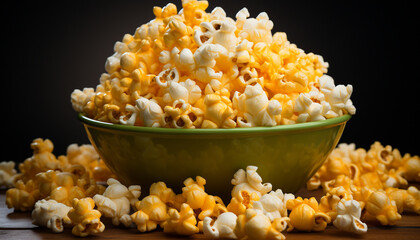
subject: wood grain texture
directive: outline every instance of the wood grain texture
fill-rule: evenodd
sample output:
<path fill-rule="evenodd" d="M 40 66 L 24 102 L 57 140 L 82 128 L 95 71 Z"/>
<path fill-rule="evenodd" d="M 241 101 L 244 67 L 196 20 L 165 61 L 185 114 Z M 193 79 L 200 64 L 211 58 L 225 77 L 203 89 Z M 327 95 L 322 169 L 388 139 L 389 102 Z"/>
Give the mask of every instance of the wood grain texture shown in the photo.
<path fill-rule="evenodd" d="M 382 226 L 375 222 L 368 222 L 368 232 L 363 235 L 358 235 L 341 232 L 331 225 L 323 232 L 283 232 L 287 240 L 300 239 L 373 239 L 377 240 L 396 239 L 420 239 L 420 216 L 415 214 L 408 213 L 403 215 L 402 219 L 398 221 L 396 226 L 388 227 Z M 0 239 L 20 240 L 53 239 L 78 239 L 71 234 L 71 228 L 66 228 L 63 233 L 54 233 L 48 229 L 36 226 L 31 223 L 30 212 L 15 212 L 11 209 L 8 209 L 5 204 L 5 190 L 0 190 Z M 147 233 L 141 233 L 135 228 L 114 227 L 108 219 L 101 219 L 106 226 L 105 231 L 101 234 L 90 236 L 84 239 L 125 239 L 129 240 L 134 239 L 148 239 L 157 240 L 170 239 L 174 240 L 181 239 L 206 239 L 203 234 L 196 234 L 189 237 L 177 236 L 166 234 L 160 229 Z M 318 200 L 323 195 L 321 190 L 309 191 L 302 189 L 295 195 L 305 197 L 309 197 L 314 196 Z"/>

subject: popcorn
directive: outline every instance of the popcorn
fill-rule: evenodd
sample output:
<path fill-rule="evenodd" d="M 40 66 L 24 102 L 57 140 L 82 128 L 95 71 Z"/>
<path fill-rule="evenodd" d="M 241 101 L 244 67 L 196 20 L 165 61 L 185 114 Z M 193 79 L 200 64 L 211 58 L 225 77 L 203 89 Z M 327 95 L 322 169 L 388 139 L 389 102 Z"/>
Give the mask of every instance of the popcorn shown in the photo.
<path fill-rule="evenodd" d="M 255 209 L 261 210 L 270 220 L 272 222 L 276 219 L 282 217 L 287 217 L 288 214 L 286 206 L 286 202 L 290 199 L 294 199 L 295 197 L 294 195 L 289 193 L 285 194 L 284 195 L 281 189 L 277 189 L 276 191 L 272 191 L 268 193 L 263 195 L 258 201 L 254 201 L 252 204 L 252 208 Z"/>
<path fill-rule="evenodd" d="M 386 193 L 390 200 L 395 201 L 398 211 L 398 213 L 402 214 L 404 212 L 413 212 L 419 214 L 420 214 L 420 192 L 416 187 L 412 186 L 411 185 L 408 189 L 388 188 L 386 189 Z"/>
<path fill-rule="evenodd" d="M 197 176 L 195 181 L 191 178 L 186 179 L 184 182 L 185 187 L 182 188 L 182 195 L 186 201 L 185 202 L 195 211 L 199 210 L 198 215 L 198 219 L 202 221 L 206 217 L 217 217 L 220 213 L 227 212 L 227 210 L 222 201 L 219 197 L 215 196 L 208 195 L 204 190 L 204 186 L 206 181 L 203 177 Z"/>
<path fill-rule="evenodd" d="M 145 197 L 140 201 L 135 202 L 134 206 L 137 211 L 132 214 L 131 217 L 132 221 L 137 225 L 137 229 L 141 232 L 151 231 L 157 228 L 158 224 L 162 224 L 166 221 L 169 216 L 167 211 L 171 208 L 179 209 L 181 208 L 181 204 L 185 202 L 185 200 L 181 194 L 176 195 L 171 188 L 168 188 L 164 182 L 158 182 L 151 185 L 149 191 L 150 195 Z"/>
<path fill-rule="evenodd" d="M 286 227 L 290 219 L 286 217 L 282 218 L 278 218 L 271 222 L 269 218 L 260 211 L 250 208 L 245 211 L 245 213 L 238 216 L 235 230 L 234 232 L 238 239 L 285 239 L 285 236 L 281 232 L 286 229 Z"/>
<path fill-rule="evenodd" d="M 201 127 L 204 128 L 233 128 L 236 126 L 236 122 L 232 119 L 235 117 L 235 113 L 232 108 L 230 100 L 220 96 L 216 94 L 209 94 L 205 96 L 204 101 L 205 108 L 204 120 Z"/>
<path fill-rule="evenodd" d="M 334 81 L 329 75 L 324 75 L 319 78 L 319 82 L 321 91 L 325 96 L 326 100 L 331 106 L 331 110 L 327 114 L 328 118 L 340 116 L 344 114 L 343 111 L 354 115 L 356 110 L 352 103 L 350 99 L 353 89 L 352 85 L 346 85 L 348 86 L 341 85 L 335 86 Z"/>
<path fill-rule="evenodd" d="M 106 61 L 105 69 L 96 88 L 75 89 L 71 95 L 71 102 L 74 110 L 96 120 L 119 124 L 139 126 L 198 128 L 221 128 L 270 126 L 320 120 L 355 113 L 355 108 L 350 98 L 353 90 L 351 85 L 335 85 L 333 79 L 326 74 L 329 66 L 322 57 L 313 53 L 307 53 L 288 41 L 285 32 L 272 33 L 273 25 L 266 12 L 261 12 L 253 19 L 246 8 L 242 8 L 233 19 L 226 16 L 226 12 L 220 7 L 215 7 L 210 13 L 206 12 L 208 1 L 184 0 L 179 11 L 172 2 L 163 7 L 153 7 L 155 18 L 137 28 L 133 35 L 125 34 L 122 40 L 115 43 L 114 52 Z M 182 124 L 172 124 L 161 120 L 162 115 L 168 118 L 170 107 L 175 107 L 174 102 L 181 100 L 202 112 L 204 119 L 193 125 L 185 116 L 179 118 Z M 259 84 L 261 88 L 257 95 L 265 101 L 251 103 L 261 111 L 251 113 L 240 104 L 232 104 L 239 95 L 245 99 L 247 85 Z M 320 102 L 310 96 L 312 91 L 317 91 L 323 98 Z M 224 99 L 219 99 L 212 94 L 221 95 L 216 92 L 228 92 Z M 254 101 L 251 96 L 248 102 Z"/>
<path fill-rule="evenodd" d="M 307 199 L 303 199 L 300 197 L 295 198 L 297 199 L 292 199 L 287 201 L 286 205 L 287 209 L 291 211 L 289 215 L 290 221 L 290 226 L 288 229 L 289 232 L 295 229 L 302 231 L 322 231 L 326 229 L 327 224 L 331 222 L 331 218 L 326 214 L 320 211 L 318 207 L 318 203 L 314 197 Z"/>
<path fill-rule="evenodd" d="M 225 212 L 225 213 L 220 214 L 215 221 L 211 218 L 210 217 L 206 217 L 204 218 L 203 227 L 203 233 L 205 237 L 211 238 L 220 239 L 218 238 L 227 239 L 237 239 L 237 238 L 234 232 L 236 226 L 237 216 L 233 213 L 229 212 Z"/>
<path fill-rule="evenodd" d="M 154 101 L 143 97 L 141 97 L 137 100 L 136 101 L 136 105 L 139 110 L 139 116 L 141 120 L 145 125 L 145 126 L 152 127 L 160 127 L 162 124 L 163 114 L 164 114 L 161 107 Z"/>
<path fill-rule="evenodd" d="M 249 12 L 247 15 L 245 9 L 242 14 L 236 16 L 242 18 L 243 24 L 242 25 L 242 29 L 239 33 L 240 37 L 256 43 L 261 42 L 271 43 L 272 39 L 271 29 L 273 28 L 274 24 L 269 18 L 266 12 L 262 12 L 255 18 L 249 18 L 243 19 L 244 16 L 249 16 Z"/>
<path fill-rule="evenodd" d="M 71 206 L 73 198 L 76 198 L 93 197 L 95 194 L 103 192 L 102 187 L 99 187 L 94 180 L 90 178 L 83 167 L 84 166 L 79 165 L 75 172 L 63 172 L 50 170 L 37 174 L 36 181 L 39 185 L 39 191 L 42 198 L 55 200 L 68 206 Z"/>
<path fill-rule="evenodd" d="M 51 169 L 56 169 L 60 167 L 60 163 L 52 152 L 53 150 L 53 143 L 48 139 L 44 139 L 38 138 L 34 139 L 30 146 L 33 150 L 33 156 L 27 159 L 22 163 L 20 163 L 18 167 L 20 172 L 19 176 L 16 178 L 21 179 L 25 182 L 29 180 L 34 178 L 37 173 L 44 172 Z"/>
<path fill-rule="evenodd" d="M 2 162 L 0 162 L 0 187 L 5 186 L 3 187 L 9 188 L 14 186 L 14 182 L 17 176 L 17 172 L 15 168 L 15 163 L 12 161 L 7 161 L 9 162 L 4 161 Z"/>
<path fill-rule="evenodd" d="M 138 210 L 130 216 L 132 220 L 137 226 L 137 229 L 141 232 L 151 231 L 157 228 L 157 225 L 163 223 L 167 218 L 167 206 L 158 196 L 154 195 L 149 195 L 142 199 L 143 200 L 135 202 L 135 208 Z"/>
<path fill-rule="evenodd" d="M 366 214 L 376 218 L 382 225 L 395 225 L 397 221 L 401 219 L 401 215 L 398 212 L 395 202 L 390 199 L 384 192 L 378 191 L 370 193 L 366 201 Z"/>
<path fill-rule="evenodd" d="M 231 202 L 227 205 L 227 210 L 233 212 L 237 215 L 243 214 L 247 208 L 251 207 L 253 201 L 258 201 L 261 196 L 271 191 L 272 187 L 270 183 L 262 184 L 262 179 L 260 175 L 256 171 L 258 168 L 255 166 L 248 166 L 245 170 L 241 169 L 236 172 L 231 182 L 234 186 L 231 193 L 232 197 Z"/>
<path fill-rule="evenodd" d="M 336 218 L 338 213 L 337 206 L 341 201 L 348 200 L 353 200 L 353 196 L 345 190 L 345 188 L 341 186 L 330 189 L 323 197 L 321 197 L 319 205 L 319 210 L 327 214 L 331 219 L 333 222 Z"/>
<path fill-rule="evenodd" d="M 48 139 L 37 138 L 31 143 L 31 147 L 34 151 L 33 156 L 27 159 L 19 165 L 20 172 L 15 177 L 15 188 L 9 189 L 6 193 L 6 201 L 8 207 L 20 211 L 29 211 L 33 209 L 35 202 L 41 199 L 52 199 L 70 206 L 73 198 L 91 197 L 97 193 L 101 193 L 106 189 L 102 186 L 95 183 L 113 175 L 104 163 L 91 145 L 82 145 L 72 144 L 67 147 L 67 155 L 62 155 L 57 158 L 52 152 L 53 148 L 53 143 Z"/>
<path fill-rule="evenodd" d="M 111 178 L 107 180 L 108 186 L 105 191 L 102 195 L 98 194 L 94 195 L 94 200 L 98 210 L 103 214 L 103 216 L 112 218 L 113 225 L 118 225 L 121 223 L 127 227 L 131 225 L 131 221 L 130 212 L 131 208 L 130 206 L 135 204 L 139 197 L 141 193 L 140 191 L 141 189 L 139 185 L 132 185 L 127 188 L 127 187 L 123 185 L 116 179 Z"/>
<path fill-rule="evenodd" d="M 163 231 L 166 233 L 172 233 L 182 235 L 192 235 L 199 232 L 199 228 L 196 226 L 197 222 L 196 218 L 195 218 L 193 209 L 187 204 L 183 203 L 179 211 L 173 208 L 169 209 L 168 213 L 169 217 L 162 223 Z"/>
<path fill-rule="evenodd" d="M 81 237 L 85 237 L 91 234 L 95 234 L 103 232 L 106 226 L 100 221 L 101 213 L 97 210 L 94 209 L 95 203 L 92 198 L 86 198 L 78 199 L 76 198 L 72 200 L 72 207 L 67 214 L 73 225 L 72 232 L 73 235 Z"/>
<path fill-rule="evenodd" d="M 337 212 L 338 214 L 336 218 L 333 222 L 334 226 L 343 231 L 357 233 L 357 234 L 366 233 L 368 228 L 366 224 L 360 221 L 361 211 L 361 207 L 358 201 L 352 200 L 346 200 L 342 199 L 337 205 Z"/>
<path fill-rule="evenodd" d="M 54 233 L 63 232 L 64 228 L 63 224 L 67 224 L 67 225 L 71 224 L 71 220 L 67 215 L 71 208 L 65 205 L 54 200 L 43 200 L 36 201 L 34 209 L 31 214 L 32 218 L 32 223 L 36 225 L 49 228 L 53 230 Z"/>
<path fill-rule="evenodd" d="M 23 212 L 32 210 L 36 201 L 40 199 L 40 194 L 37 188 L 37 184 L 32 180 L 30 180 L 25 183 L 21 180 L 19 180 L 15 183 L 15 187 L 11 188 L 6 191 L 6 204 L 8 208 L 14 208 L 15 211 L 21 211 Z"/>
<path fill-rule="evenodd" d="M 260 84 L 256 83 L 258 84 L 252 85 L 247 85 L 244 93 L 240 95 L 238 92 L 235 92 L 234 99 L 234 106 L 239 110 L 237 122 L 240 127 L 270 126 L 274 126 L 277 125 L 277 120 L 280 116 L 281 110 L 281 104 L 276 100 L 271 100 L 269 101 Z"/>

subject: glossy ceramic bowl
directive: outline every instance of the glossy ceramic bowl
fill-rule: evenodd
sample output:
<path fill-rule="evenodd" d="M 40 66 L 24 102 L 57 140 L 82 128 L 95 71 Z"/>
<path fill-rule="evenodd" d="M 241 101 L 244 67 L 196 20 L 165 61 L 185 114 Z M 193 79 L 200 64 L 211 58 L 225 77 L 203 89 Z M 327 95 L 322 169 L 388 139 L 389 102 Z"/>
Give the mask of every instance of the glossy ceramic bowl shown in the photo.
<path fill-rule="evenodd" d="M 181 192 L 184 180 L 189 177 L 203 176 L 207 181 L 205 188 L 207 193 L 220 196 L 224 199 L 230 199 L 230 193 L 232 188 L 231 181 L 234 173 L 240 168 L 244 169 L 249 165 L 257 166 L 263 182 L 269 182 L 273 185 L 273 189 L 281 188 L 284 192 L 295 192 L 306 183 L 309 178 L 315 173 L 338 143 L 347 122 L 352 116 L 348 115 L 321 121 L 271 127 L 239 128 L 231 129 L 180 129 L 141 127 L 107 123 L 93 120 L 79 114 L 79 118 L 84 125 L 89 139 L 107 165 L 118 177 L 124 184 L 136 184 L 141 185 L 143 193 L 146 195 L 151 184 L 158 181 L 163 181 L 177 193 Z"/>

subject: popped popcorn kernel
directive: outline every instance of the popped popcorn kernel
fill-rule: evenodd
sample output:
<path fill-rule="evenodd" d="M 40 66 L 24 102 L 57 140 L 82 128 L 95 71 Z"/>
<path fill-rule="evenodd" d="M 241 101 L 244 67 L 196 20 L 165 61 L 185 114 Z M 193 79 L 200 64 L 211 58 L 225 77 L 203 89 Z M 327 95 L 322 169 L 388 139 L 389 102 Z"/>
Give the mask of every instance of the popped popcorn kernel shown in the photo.
<path fill-rule="evenodd" d="M 238 239 L 285 239 L 285 236 L 281 232 L 286 229 L 287 224 L 288 226 L 289 219 L 288 217 L 278 218 L 271 222 L 269 218 L 262 213 L 262 212 L 255 209 L 250 208 L 245 211 L 245 213 L 238 216 L 236 226 L 234 232 Z"/>
<path fill-rule="evenodd" d="M 71 224 L 71 220 L 67 215 L 71 208 L 71 207 L 58 202 L 54 200 L 47 200 L 43 199 L 36 202 L 34 209 L 31 214 L 32 219 L 32 223 L 39 226 L 50 228 L 54 232 L 58 233 L 64 231 L 64 224 L 68 225 Z"/>
<path fill-rule="evenodd" d="M 115 175 L 113 175 L 91 145 L 86 144 L 84 145 L 70 144 L 67 149 L 67 154 L 56 157 L 52 152 L 54 146 L 51 140 L 38 138 L 32 141 L 31 146 L 33 150 L 33 156 L 27 158 L 24 162 L 19 164 L 19 172 L 13 177 L 14 187 L 7 190 L 6 195 L 6 203 L 9 208 L 13 208 L 18 211 L 31 211 L 37 201 L 42 199 L 49 200 L 55 200 L 70 207 L 73 198 L 93 197 L 94 195 L 103 193 L 106 188 L 96 182 L 101 181 Z"/>
<path fill-rule="evenodd" d="M 183 235 L 192 235 L 199 232 L 199 228 L 196 226 L 197 222 L 196 218 L 195 218 L 193 209 L 187 204 L 183 203 L 179 211 L 173 208 L 169 209 L 168 213 L 169 217 L 162 223 L 163 230 L 165 233 L 169 233 Z"/>
<path fill-rule="evenodd" d="M 234 232 L 236 225 L 237 217 L 234 213 L 230 212 L 226 212 L 219 215 L 216 220 L 213 220 L 213 219 L 209 217 L 205 217 L 204 219 L 203 226 L 203 233 L 205 237 L 220 239 L 218 238 L 233 239 L 237 239 L 237 238 Z"/>
<path fill-rule="evenodd" d="M 419 214 L 418 193 L 417 188 L 408 184 L 419 180 L 415 177 L 420 173 L 419 168 L 417 168 L 418 156 L 412 156 L 408 153 L 402 156 L 399 150 L 388 145 L 384 146 L 379 141 L 375 141 L 368 150 L 361 148 L 356 148 L 354 144 L 340 144 L 332 152 L 323 165 L 317 172 L 307 183 L 307 189 L 316 189 L 321 186 L 326 195 L 322 197 L 319 207 L 322 211 L 329 215 L 333 221 L 337 217 L 338 211 L 337 207 L 340 201 L 356 200 L 360 205 L 360 208 L 365 210 L 360 220 L 373 220 L 378 222 L 383 225 L 394 225 L 402 218 L 401 214 L 405 212 L 413 212 Z M 326 89 L 329 83 L 325 83 Z"/>
<path fill-rule="evenodd" d="M 319 210 L 318 203 L 314 197 L 307 199 L 303 199 L 300 197 L 295 198 L 287 201 L 286 205 L 287 209 L 291 211 L 289 215 L 290 221 L 290 226 L 288 229 L 289 232 L 295 229 L 302 231 L 324 231 L 327 226 L 331 222 L 331 218 L 327 215 Z"/>
<path fill-rule="evenodd" d="M 326 75 L 329 65 L 319 54 L 307 53 L 288 40 L 285 32 L 272 32 L 274 25 L 266 12 L 262 12 L 253 18 L 245 7 L 238 11 L 234 18 L 228 17 L 222 7 L 216 7 L 208 13 L 209 2 L 197 0 L 182 0 L 182 10 L 170 3 L 163 7 L 155 6 L 153 9 L 154 19 L 138 27 L 133 34 L 125 34 L 122 39 L 114 44 L 114 53 L 105 60 L 105 69 L 96 88 L 75 89 L 71 95 L 71 102 L 74 110 L 96 120 L 118 124 L 153 127 L 186 128 L 226 128 L 268 126 L 323 120 L 348 114 L 355 114 L 356 109 L 350 99 L 353 89 L 351 85 L 335 85 L 333 78 Z M 182 114 L 169 117 L 176 101 L 184 101 L 203 115 L 197 123 Z M 249 96 L 249 88 L 257 83 L 260 87 L 257 95 Z M 322 101 L 313 99 L 307 93 L 317 91 L 322 97 Z M 218 91 L 229 92 L 222 100 L 213 95 Z M 280 93 L 282 101 L 278 98 Z"/>
<path fill-rule="evenodd" d="M 94 209 L 95 203 L 93 199 L 88 197 L 88 198 L 77 199 L 76 198 L 72 200 L 72 207 L 67 214 L 73 225 L 72 232 L 73 235 L 81 237 L 85 237 L 89 235 L 103 232 L 105 229 L 105 225 L 100 221 L 101 213 L 97 210 Z"/>
<path fill-rule="evenodd" d="M 337 205 L 337 216 L 333 222 L 334 226 L 343 231 L 356 233 L 359 234 L 366 233 L 368 228 L 367 225 L 360 220 L 361 214 L 361 207 L 359 202 L 355 200 L 346 200 L 342 199 Z"/>
<path fill-rule="evenodd" d="M 17 172 L 15 168 L 15 162 L 11 161 L 2 161 L 4 162 L 0 162 L 0 187 L 4 187 L 9 188 L 13 187 L 17 176 L 18 176 Z"/>
<path fill-rule="evenodd" d="M 128 187 L 128 188 L 115 179 L 111 178 L 107 180 L 108 187 L 105 190 L 103 194 L 97 194 L 93 196 L 97 209 L 101 212 L 103 216 L 107 217 L 112 218 L 113 225 L 120 225 L 120 223 L 127 227 L 131 225 L 132 220 L 130 216 L 131 206 L 135 204 L 139 197 L 141 193 L 141 187 L 138 185 L 132 185 Z"/>
<path fill-rule="evenodd" d="M 231 202 L 227 205 L 227 210 L 233 212 L 238 215 L 243 214 L 245 210 L 253 206 L 252 205 L 253 201 L 258 201 L 261 197 L 263 195 L 271 191 L 273 186 L 269 183 L 262 184 L 262 179 L 260 175 L 256 172 L 259 167 L 253 166 L 248 166 L 245 170 L 241 169 L 236 172 L 231 182 L 234 186 L 231 193 L 232 197 Z"/>

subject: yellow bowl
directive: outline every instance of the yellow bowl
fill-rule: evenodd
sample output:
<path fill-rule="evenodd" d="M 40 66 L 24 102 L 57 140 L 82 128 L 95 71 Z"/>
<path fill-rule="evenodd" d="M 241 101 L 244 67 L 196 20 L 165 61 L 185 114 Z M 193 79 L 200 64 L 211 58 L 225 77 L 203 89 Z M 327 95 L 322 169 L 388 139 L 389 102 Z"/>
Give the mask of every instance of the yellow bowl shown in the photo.
<path fill-rule="evenodd" d="M 84 125 L 89 139 L 107 165 L 118 177 L 124 184 L 136 184 L 141 185 L 143 193 L 147 193 L 151 184 L 158 181 L 163 181 L 177 193 L 181 192 L 184 180 L 189 177 L 203 176 L 207 181 L 205 188 L 207 193 L 220 196 L 225 200 L 230 198 L 231 182 L 234 173 L 239 169 L 244 169 L 249 165 L 257 166 L 263 182 L 271 182 L 274 190 L 279 188 L 286 192 L 295 192 L 306 183 L 309 178 L 315 173 L 338 143 L 347 122 L 352 116 L 348 115 L 321 121 L 269 127 L 223 129 L 180 129 L 141 127 L 107 123 L 94 120 L 79 114 L 79 118 Z"/>

